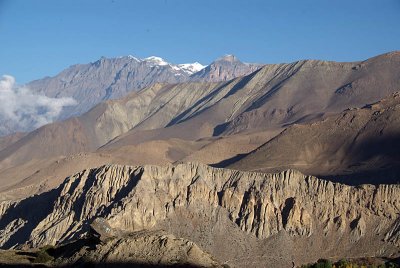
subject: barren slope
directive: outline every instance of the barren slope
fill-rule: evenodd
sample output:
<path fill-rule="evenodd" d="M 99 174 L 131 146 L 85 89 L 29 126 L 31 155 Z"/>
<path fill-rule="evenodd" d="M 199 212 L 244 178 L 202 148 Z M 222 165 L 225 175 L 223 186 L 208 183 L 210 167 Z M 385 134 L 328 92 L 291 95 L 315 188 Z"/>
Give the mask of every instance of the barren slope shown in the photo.
<path fill-rule="evenodd" d="M 60 122 L 53 123 L 42 127 L 32 132 L 1 150 L 0 155 L 0 169 L 16 166 L 32 159 L 40 159 L 58 156 L 66 156 L 77 153 L 93 151 L 107 142 L 135 126 L 142 124 L 142 129 L 163 128 L 173 118 L 211 90 L 219 84 L 207 83 L 194 84 L 165 85 L 157 84 L 143 90 L 139 94 L 133 93 L 125 99 L 106 102 L 98 105 L 87 113 L 79 117 Z"/>
<path fill-rule="evenodd" d="M 68 176 L 88 167 L 93 167 L 112 163 L 126 165 L 163 164 L 172 163 L 183 158 L 199 149 L 210 142 L 206 141 L 192 142 L 180 140 L 169 140 L 163 141 L 159 140 L 155 140 L 135 145 L 128 145 L 115 149 L 105 150 L 95 153 L 81 153 L 68 156 L 62 156 L 39 159 L 33 159 L 15 167 L 11 167 L 3 170 L 0 175 L 0 200 L 13 200 L 22 198 L 55 188 Z"/>
<path fill-rule="evenodd" d="M 390 53 L 359 63 L 341 63 L 317 61 L 302 61 L 290 64 L 268 65 L 250 75 L 230 81 L 211 90 L 191 106 L 173 117 L 166 127 L 143 134 L 159 139 L 176 137 L 189 139 L 231 134 L 249 130 L 276 130 L 294 123 L 314 121 L 322 118 L 327 114 L 338 113 L 348 108 L 361 107 L 368 103 L 376 102 L 398 90 L 400 79 L 397 70 L 400 65 L 400 53 Z M 133 140 L 142 135 L 137 132 L 149 129 L 146 121 L 114 140 L 118 143 L 120 139 Z M 349 83 L 355 84 L 350 87 Z"/>
<path fill-rule="evenodd" d="M 225 137 L 201 139 L 196 141 L 191 141 L 179 139 L 174 139 L 141 141 L 124 144 L 118 144 L 118 146 L 106 146 L 93 153 L 80 153 L 72 155 L 30 160 L 20 165 L 3 170 L 0 174 L 0 200 L 15 200 L 55 188 L 69 175 L 89 167 L 99 166 L 104 164 L 139 165 L 154 164 L 159 165 L 178 162 L 194 161 L 209 164 L 219 165 L 218 163 L 227 159 L 234 158 L 239 154 L 250 152 L 261 145 L 275 133 L 263 132 L 244 135 L 233 135 Z"/>
<path fill-rule="evenodd" d="M 308 174 L 317 174 L 332 177 L 347 183 L 369 182 L 374 183 L 397 183 L 400 179 L 399 175 L 400 159 L 399 155 L 400 147 L 400 93 L 395 94 L 381 101 L 360 109 L 353 109 L 347 110 L 338 115 L 329 117 L 322 121 L 310 124 L 292 126 L 273 139 L 235 163 L 229 166 L 231 168 L 245 170 L 278 171 L 290 168 L 296 168 Z"/>

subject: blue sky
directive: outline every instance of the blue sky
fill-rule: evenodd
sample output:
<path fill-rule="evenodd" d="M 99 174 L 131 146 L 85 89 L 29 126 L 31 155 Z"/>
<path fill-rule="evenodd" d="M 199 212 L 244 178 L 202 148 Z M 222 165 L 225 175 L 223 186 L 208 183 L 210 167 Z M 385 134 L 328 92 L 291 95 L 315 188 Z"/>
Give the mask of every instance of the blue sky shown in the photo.
<path fill-rule="evenodd" d="M 197 61 L 205 65 L 223 54 L 235 54 L 241 61 L 270 63 L 287 62 L 308 58 L 342 61 L 362 60 L 375 55 L 394 50 L 400 50 L 400 0 L 295 0 L 291 1 L 245 0 L 146 0 L 140 1 L 126 0 L 0 0 L 0 74 L 14 75 L 20 84 L 49 75 L 54 75 L 72 64 L 95 61 L 102 56 L 113 57 L 131 54 L 141 58 L 153 55 L 160 56 L 173 63 L 183 63 Z"/>

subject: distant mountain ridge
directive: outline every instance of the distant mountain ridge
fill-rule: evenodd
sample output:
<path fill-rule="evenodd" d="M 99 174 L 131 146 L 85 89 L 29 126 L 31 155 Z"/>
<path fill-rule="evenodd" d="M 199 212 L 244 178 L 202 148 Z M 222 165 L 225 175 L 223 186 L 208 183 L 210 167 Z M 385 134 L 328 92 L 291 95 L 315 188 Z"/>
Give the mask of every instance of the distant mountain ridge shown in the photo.
<path fill-rule="evenodd" d="M 235 56 L 230 56 L 233 60 L 223 57 L 215 61 L 208 66 L 204 66 L 198 62 L 183 64 L 172 64 L 159 57 L 153 56 L 142 59 L 129 55 L 129 56 L 114 58 L 107 58 L 103 57 L 96 61 L 91 63 L 74 65 L 64 70 L 54 77 L 48 77 L 30 82 L 26 85 L 33 91 L 51 97 L 72 97 L 78 101 L 78 105 L 65 108 L 61 114 L 59 119 L 65 119 L 70 117 L 79 115 L 87 111 L 95 105 L 105 100 L 119 98 L 124 96 L 130 92 L 137 91 L 156 83 L 162 83 L 173 84 L 192 81 L 202 82 L 213 81 L 225 81 L 251 73 L 263 65 L 257 64 L 247 64 L 240 62 Z"/>

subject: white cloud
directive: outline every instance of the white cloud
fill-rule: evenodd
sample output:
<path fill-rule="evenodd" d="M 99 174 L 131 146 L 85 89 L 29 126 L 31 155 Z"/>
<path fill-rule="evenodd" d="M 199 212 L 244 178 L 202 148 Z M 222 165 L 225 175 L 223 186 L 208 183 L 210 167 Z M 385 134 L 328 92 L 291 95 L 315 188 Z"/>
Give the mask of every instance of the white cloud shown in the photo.
<path fill-rule="evenodd" d="M 72 98 L 51 98 L 46 96 L 33 93 L 30 89 L 24 86 L 20 86 L 16 85 L 14 77 L 9 75 L 3 75 L 0 81 L 0 125 L 4 124 L 3 129 L 3 133 L 7 128 L 8 132 L 23 131 L 27 131 L 44 125 L 53 122 L 61 112 L 64 107 L 76 105 L 78 103 Z"/>

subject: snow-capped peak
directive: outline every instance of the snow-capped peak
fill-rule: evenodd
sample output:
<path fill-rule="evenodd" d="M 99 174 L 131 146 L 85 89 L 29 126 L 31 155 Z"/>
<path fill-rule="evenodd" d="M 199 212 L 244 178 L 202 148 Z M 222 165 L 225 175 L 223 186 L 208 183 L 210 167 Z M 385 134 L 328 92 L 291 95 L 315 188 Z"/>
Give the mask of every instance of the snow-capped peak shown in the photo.
<path fill-rule="evenodd" d="M 149 66 L 152 67 L 172 68 L 175 72 L 176 74 L 174 75 L 191 75 L 207 67 L 203 65 L 198 62 L 181 64 L 173 64 L 166 61 L 163 58 L 155 56 L 151 56 L 146 58 L 138 58 L 132 55 L 128 55 L 126 56 L 120 56 L 115 59 L 126 59 L 140 63 L 144 63 Z M 103 57 L 100 57 L 102 58 L 95 62 L 97 63 L 95 64 L 99 64 L 107 58 Z"/>
<path fill-rule="evenodd" d="M 160 57 L 152 56 L 151 56 L 149 57 L 148 57 L 142 60 L 156 65 L 162 66 L 167 65 L 168 65 L 170 64 Z"/>
<path fill-rule="evenodd" d="M 177 65 L 178 67 L 179 68 L 185 72 L 191 75 L 192 74 L 197 72 L 205 68 L 207 66 L 204 66 L 201 64 L 197 62 L 194 63 L 180 64 Z"/>
<path fill-rule="evenodd" d="M 137 61 L 141 61 L 139 59 L 131 55 L 128 55 L 127 58 L 130 59 Z"/>
<path fill-rule="evenodd" d="M 152 56 L 142 59 L 143 62 L 146 62 L 154 66 L 169 66 L 174 70 L 178 72 L 183 72 L 187 74 L 191 75 L 197 72 L 206 67 L 201 64 L 197 62 L 193 63 L 181 64 L 173 64 L 169 63 L 162 58 L 160 57 L 155 56 Z"/>

